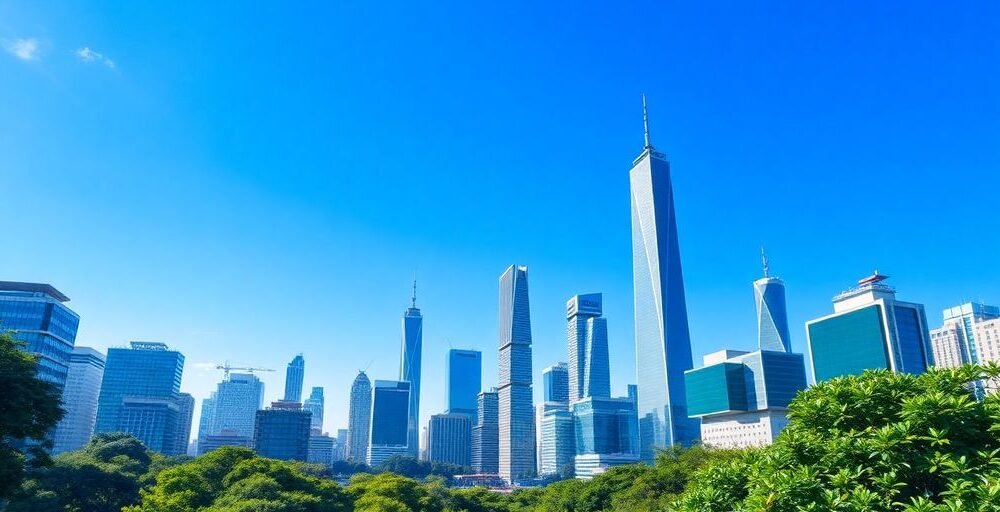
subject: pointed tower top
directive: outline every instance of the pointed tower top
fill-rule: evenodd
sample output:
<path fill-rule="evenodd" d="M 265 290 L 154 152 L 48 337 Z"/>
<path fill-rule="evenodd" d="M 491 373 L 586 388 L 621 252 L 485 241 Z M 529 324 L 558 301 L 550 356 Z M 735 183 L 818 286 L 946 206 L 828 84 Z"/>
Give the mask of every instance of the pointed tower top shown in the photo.
<path fill-rule="evenodd" d="M 413 285 L 413 289 L 411 302 L 412 304 L 411 308 L 416 308 L 416 300 L 417 282 L 416 277 L 414 274 Z"/>
<path fill-rule="evenodd" d="M 643 92 L 642 95 L 643 119 L 644 127 L 644 138 L 645 142 L 644 149 L 652 149 L 653 147 L 651 144 L 650 139 L 648 123 L 648 114 L 645 94 Z"/>
<path fill-rule="evenodd" d="M 763 269 L 763 274 L 765 278 L 769 277 L 769 266 L 768 261 L 765 250 L 765 246 L 761 245 L 761 253 Z"/>

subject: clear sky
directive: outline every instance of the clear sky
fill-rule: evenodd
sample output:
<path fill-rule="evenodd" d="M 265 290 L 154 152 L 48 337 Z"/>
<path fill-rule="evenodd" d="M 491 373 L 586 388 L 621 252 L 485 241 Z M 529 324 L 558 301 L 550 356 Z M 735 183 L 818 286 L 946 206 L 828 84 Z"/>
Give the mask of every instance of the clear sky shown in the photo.
<path fill-rule="evenodd" d="M 832 312 L 830 298 L 876 268 L 891 276 L 901 299 L 925 302 L 932 325 L 940 323 L 940 309 L 972 298 L 1000 304 L 1000 4 L 996 2 L 780 2 L 766 6 L 735 2 L 570 3 L 566 2 L 315 2 L 0 2 L 0 216 L 6 250 L 0 251 L 0 279 L 49 282 L 71 297 L 70 306 L 82 316 L 77 343 L 103 349 L 133 340 L 163 341 L 187 355 L 182 389 L 204 399 L 222 374 L 208 367 L 226 360 L 278 369 L 264 377 L 268 402 L 282 395 L 285 364 L 298 352 L 306 354 L 306 386 L 326 386 L 328 431 L 346 426 L 348 388 L 359 368 L 383 380 L 398 377 L 400 318 L 409 301 L 412 275 L 419 276 L 418 305 L 425 315 L 422 417 L 444 409 L 444 364 L 447 347 L 482 349 L 485 386 L 496 384 L 497 278 L 512 262 L 529 266 L 536 384 L 543 367 L 566 358 L 564 303 L 574 293 L 604 291 L 615 393 L 634 381 L 628 168 L 642 146 L 640 92 L 649 97 L 652 140 L 672 161 L 681 248 L 695 358 L 719 348 L 751 348 L 756 340 L 751 282 L 760 275 L 759 246 L 766 243 L 774 272 L 786 279 L 794 350 L 804 350 L 804 321 Z"/>

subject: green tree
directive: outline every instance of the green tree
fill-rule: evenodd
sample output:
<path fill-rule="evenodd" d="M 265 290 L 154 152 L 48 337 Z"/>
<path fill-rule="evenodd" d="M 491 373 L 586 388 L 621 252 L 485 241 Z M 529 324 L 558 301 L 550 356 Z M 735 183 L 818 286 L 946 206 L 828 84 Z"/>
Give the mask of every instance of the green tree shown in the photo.
<path fill-rule="evenodd" d="M 402 510 L 417 512 L 437 512 L 443 510 L 443 503 L 432 498 L 427 488 L 415 480 L 393 473 L 384 472 L 374 475 L 355 475 L 346 490 L 348 494 L 354 498 L 355 511 L 376 512 Z"/>
<path fill-rule="evenodd" d="M 0 395 L 0 481 L 0 503 L 18 489 L 25 475 L 26 468 L 42 466 L 50 462 L 45 450 L 52 444 L 45 438 L 63 416 L 60 404 L 60 391 L 56 385 L 37 379 L 37 357 L 24 351 L 24 344 L 15 340 L 10 332 L 2 332 L 0 336 L 0 387 L 3 391 Z"/>

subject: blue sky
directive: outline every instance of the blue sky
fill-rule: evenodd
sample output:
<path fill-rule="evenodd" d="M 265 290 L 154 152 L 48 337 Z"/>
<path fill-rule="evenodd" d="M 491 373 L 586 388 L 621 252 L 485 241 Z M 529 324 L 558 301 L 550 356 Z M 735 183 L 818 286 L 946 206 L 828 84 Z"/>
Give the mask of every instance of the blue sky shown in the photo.
<path fill-rule="evenodd" d="M 182 388 L 201 400 L 222 375 L 206 365 L 227 360 L 279 369 L 264 376 L 269 401 L 282 393 L 284 365 L 299 351 L 306 356 L 306 386 L 326 386 L 328 431 L 346 426 L 347 391 L 359 367 L 375 378 L 397 377 L 400 322 L 415 271 L 425 320 L 423 418 L 444 408 L 444 359 L 448 347 L 482 349 L 485 386 L 496 383 L 497 277 L 511 263 L 529 265 L 536 381 L 543 367 L 566 358 L 564 303 L 571 294 L 602 291 L 610 326 L 613 391 L 634 382 L 628 168 L 642 146 L 640 92 L 649 98 L 653 142 L 671 158 L 695 358 L 719 348 L 750 348 L 755 336 L 751 281 L 760 275 L 759 246 L 766 243 L 774 272 L 786 279 L 794 350 L 804 350 L 804 321 L 831 312 L 830 298 L 876 268 L 891 276 L 901 298 L 925 303 L 933 325 L 942 308 L 971 298 L 1000 303 L 1000 172 L 1000 6 L 994 2 L 779 3 L 634 3 L 601 6 L 564 3 L 338 3 L 334 4 L 72 2 L 0 2 L 0 213 L 7 249 L 0 252 L 0 279 L 49 282 L 67 294 L 82 319 L 77 343 L 103 349 L 135 339 L 165 341 L 188 356 Z"/>

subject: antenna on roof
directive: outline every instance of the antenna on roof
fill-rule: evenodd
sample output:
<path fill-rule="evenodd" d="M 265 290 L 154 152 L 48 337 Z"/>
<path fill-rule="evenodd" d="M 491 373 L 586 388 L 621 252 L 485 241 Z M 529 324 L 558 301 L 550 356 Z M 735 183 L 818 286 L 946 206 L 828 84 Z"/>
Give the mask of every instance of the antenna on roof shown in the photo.
<path fill-rule="evenodd" d="M 761 248 L 761 253 L 763 269 L 763 274 L 765 278 L 769 277 L 769 269 L 768 258 L 767 258 L 764 245 L 762 243 Z"/>

